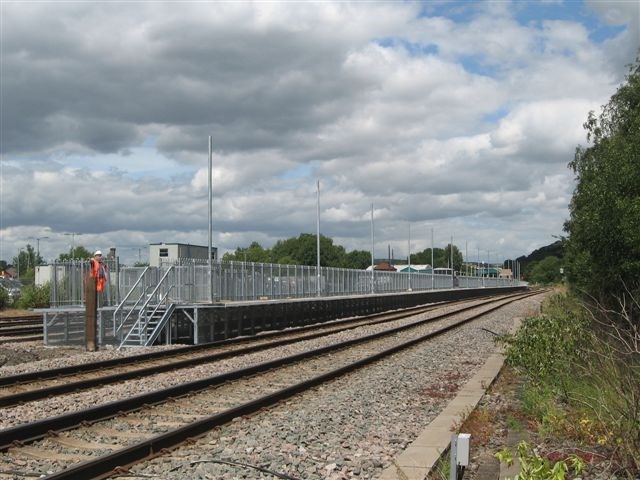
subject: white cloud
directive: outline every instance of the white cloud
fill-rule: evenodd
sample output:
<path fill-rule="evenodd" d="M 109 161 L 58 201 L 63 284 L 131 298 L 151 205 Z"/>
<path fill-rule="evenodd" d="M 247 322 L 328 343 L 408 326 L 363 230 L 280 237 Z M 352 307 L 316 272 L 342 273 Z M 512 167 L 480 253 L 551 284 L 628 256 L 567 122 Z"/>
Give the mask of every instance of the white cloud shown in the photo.
<path fill-rule="evenodd" d="M 567 166 L 577 145 L 585 141 L 582 125 L 589 110 L 599 110 L 620 83 L 623 61 L 632 62 L 638 43 L 637 5 L 632 2 L 588 2 L 604 23 L 625 27 L 618 35 L 598 44 L 583 16 L 528 22 L 516 19 L 517 4 L 503 2 L 463 5 L 472 13 L 461 17 L 424 13 L 417 3 L 184 3 L 180 9 L 161 3 L 6 3 L 1 3 L 3 58 L 0 259 L 11 258 L 29 237 L 50 236 L 41 246 L 50 258 L 70 246 L 65 232 L 83 232 L 78 241 L 92 248 L 120 245 L 125 258 L 138 259 L 140 245 L 160 241 L 207 242 L 207 137 L 213 135 L 214 240 L 223 252 L 256 240 L 266 246 L 282 238 L 315 231 L 315 179 L 321 178 L 322 231 L 349 249 L 369 249 L 370 203 L 374 204 L 379 248 L 391 243 L 399 254 L 406 246 L 407 222 L 416 223 L 415 249 L 428 247 L 428 238 L 417 225 L 436 224 L 438 242 L 448 241 L 451 232 L 477 250 L 499 243 L 505 255 L 520 255 L 549 242 L 561 231 L 573 185 Z"/>

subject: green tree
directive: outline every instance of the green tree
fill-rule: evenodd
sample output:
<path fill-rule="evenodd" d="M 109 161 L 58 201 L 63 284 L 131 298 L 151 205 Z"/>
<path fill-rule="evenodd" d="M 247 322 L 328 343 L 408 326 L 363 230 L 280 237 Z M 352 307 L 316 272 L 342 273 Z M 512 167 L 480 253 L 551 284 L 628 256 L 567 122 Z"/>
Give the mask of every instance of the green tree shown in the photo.
<path fill-rule="evenodd" d="M 598 118 L 591 112 L 584 126 L 591 145 L 587 148 L 577 147 L 574 159 L 569 165 L 576 176 L 576 185 L 570 205 L 570 218 L 563 227 L 569 234 L 567 245 L 567 278 L 573 285 L 605 302 L 629 289 L 637 288 L 640 277 L 640 59 L 631 69 L 624 84 L 620 86 Z"/>
<path fill-rule="evenodd" d="M 293 264 L 315 266 L 317 262 L 317 239 L 315 234 L 302 233 L 298 236 L 279 241 L 270 249 L 264 249 L 258 242 L 252 242 L 250 246 L 245 248 L 239 247 L 232 253 L 228 252 L 223 255 L 223 260 L 232 261 L 243 261 L 261 263 Z M 333 244 L 333 239 L 320 235 L 320 266 L 363 269 L 370 265 L 371 261 L 370 252 L 357 250 L 347 253 L 343 246 Z"/>
<path fill-rule="evenodd" d="M 277 242 L 272 249 L 272 257 L 276 263 L 290 263 L 291 260 L 297 264 L 313 266 L 317 264 L 317 238 L 315 234 L 302 233 L 296 238 L 291 238 Z M 320 235 L 320 266 L 326 266 L 341 267 L 346 265 L 346 252 L 343 246 L 333 245 L 333 240 L 323 235 Z"/>
<path fill-rule="evenodd" d="M 542 260 L 533 264 L 531 269 L 530 269 L 527 277 L 530 282 L 547 285 L 560 282 L 562 278 L 560 273 L 561 263 L 560 259 L 554 256 L 548 256 Z"/>
<path fill-rule="evenodd" d="M 451 268 L 451 250 L 453 247 L 453 268 L 457 271 L 461 271 L 463 260 L 463 256 L 458 247 L 454 245 L 448 244 L 445 248 L 443 253 L 444 261 L 442 266 L 445 267 Z"/>
<path fill-rule="evenodd" d="M 431 265 L 432 261 L 431 248 L 427 248 L 420 252 L 411 255 L 411 263 L 414 264 Z M 443 249 L 439 248 L 433 248 L 433 267 L 446 267 L 448 263 L 447 262 L 447 258 Z"/>
<path fill-rule="evenodd" d="M 23 249 L 21 248 L 17 256 L 13 258 L 13 264 L 19 271 L 19 276 L 22 282 L 26 284 L 31 284 L 34 282 L 35 274 L 35 266 L 42 263 L 42 257 L 35 253 L 35 249 L 29 243 Z"/>
<path fill-rule="evenodd" d="M 63 261 L 89 259 L 92 257 L 92 253 L 85 248 L 85 247 L 80 245 L 73 248 L 73 250 L 68 253 L 61 253 L 59 256 L 58 261 Z"/>
<path fill-rule="evenodd" d="M 242 261 L 258 263 L 266 263 L 270 262 L 270 251 L 265 249 L 258 243 L 254 241 L 249 245 L 251 246 L 245 248 L 237 247 L 234 253 L 225 253 L 223 256 L 223 260 L 236 261 Z"/>
<path fill-rule="evenodd" d="M 354 250 L 347 253 L 346 256 L 346 262 L 344 266 L 345 268 L 356 269 L 365 269 L 371 265 L 371 253 L 367 251 L 361 250 Z"/>

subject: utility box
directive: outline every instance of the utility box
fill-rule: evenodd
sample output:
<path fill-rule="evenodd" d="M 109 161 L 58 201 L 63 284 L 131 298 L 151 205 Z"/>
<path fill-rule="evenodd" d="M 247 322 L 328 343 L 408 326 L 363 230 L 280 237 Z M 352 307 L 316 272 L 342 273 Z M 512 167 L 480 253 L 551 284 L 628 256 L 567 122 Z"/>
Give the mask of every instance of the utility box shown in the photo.
<path fill-rule="evenodd" d="M 456 455 L 457 461 L 457 465 L 467 467 L 469 464 L 470 440 L 471 435 L 467 433 L 462 433 L 458 435 L 456 448 L 457 450 Z"/>

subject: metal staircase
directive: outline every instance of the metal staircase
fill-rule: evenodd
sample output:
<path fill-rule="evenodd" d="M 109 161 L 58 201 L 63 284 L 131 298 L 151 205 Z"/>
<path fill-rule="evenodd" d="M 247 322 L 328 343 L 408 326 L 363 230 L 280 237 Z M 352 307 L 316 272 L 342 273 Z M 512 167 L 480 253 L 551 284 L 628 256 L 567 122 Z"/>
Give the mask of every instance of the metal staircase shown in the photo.
<path fill-rule="evenodd" d="M 172 303 L 167 305 L 160 304 L 158 305 L 148 305 L 139 315 L 137 320 L 121 342 L 119 349 L 126 347 L 141 346 L 149 346 L 153 344 L 159 336 L 163 328 L 167 327 L 170 319 L 175 309 L 175 304 Z"/>
<path fill-rule="evenodd" d="M 141 274 L 138 280 L 114 312 L 114 336 L 119 342 L 118 350 L 127 347 L 152 345 L 157 339 L 164 328 L 168 326 L 175 309 L 175 304 L 171 300 L 170 294 L 176 285 L 172 273 L 175 267 L 171 266 L 167 270 L 159 281 L 153 282 L 153 275 L 149 273 L 149 267 Z M 132 301 L 134 291 L 138 292 L 139 296 L 135 302 Z"/>

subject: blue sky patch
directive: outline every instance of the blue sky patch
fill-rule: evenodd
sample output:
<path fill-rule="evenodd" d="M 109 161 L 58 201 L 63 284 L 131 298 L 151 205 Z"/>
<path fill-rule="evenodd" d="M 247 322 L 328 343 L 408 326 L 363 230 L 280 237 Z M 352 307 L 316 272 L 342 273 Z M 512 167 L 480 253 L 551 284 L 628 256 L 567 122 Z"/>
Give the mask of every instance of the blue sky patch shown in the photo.
<path fill-rule="evenodd" d="M 414 42 L 410 42 L 405 39 L 398 37 L 384 37 L 386 38 L 376 39 L 373 41 L 384 48 L 393 48 L 402 47 L 412 56 L 437 55 L 439 51 L 438 46 L 434 44 L 429 44 L 425 45 Z"/>
<path fill-rule="evenodd" d="M 284 180 L 293 180 L 300 179 L 311 178 L 313 171 L 312 165 L 308 164 L 304 164 L 295 167 L 295 168 L 288 170 L 280 175 L 280 178 Z"/>
<path fill-rule="evenodd" d="M 491 112 L 487 113 L 482 117 L 483 121 L 491 123 L 496 123 L 503 118 L 510 112 L 509 108 L 505 105 Z"/>
<path fill-rule="evenodd" d="M 459 59 L 460 62 L 463 66 L 466 71 L 473 74 L 491 77 L 497 77 L 500 71 L 499 67 L 495 65 L 488 64 L 483 62 L 481 57 L 476 55 L 477 56 L 464 56 Z"/>
<path fill-rule="evenodd" d="M 608 25 L 602 22 L 596 13 L 588 8 L 582 1 L 568 1 L 557 3 L 529 2 L 522 2 L 514 3 L 514 18 L 520 23 L 524 25 L 528 25 L 532 23 L 541 25 L 543 21 L 556 20 L 574 22 L 578 22 L 584 26 L 589 33 L 589 39 L 597 43 L 601 43 L 615 37 L 625 30 L 626 26 L 622 25 Z"/>
<path fill-rule="evenodd" d="M 431 17 L 445 17 L 457 23 L 464 23 L 472 21 L 477 15 L 481 4 L 467 1 L 444 1 L 440 2 L 432 1 L 422 3 L 420 12 L 418 18 Z"/>

